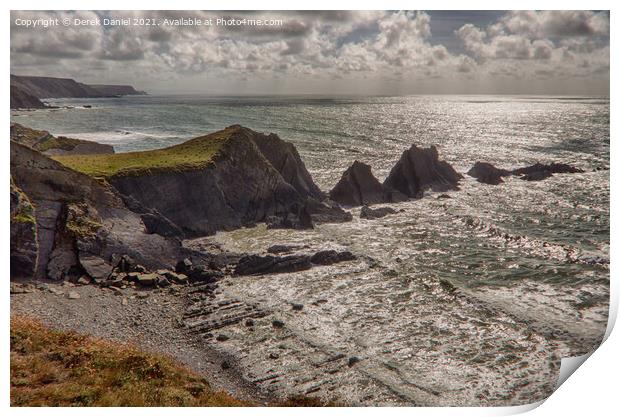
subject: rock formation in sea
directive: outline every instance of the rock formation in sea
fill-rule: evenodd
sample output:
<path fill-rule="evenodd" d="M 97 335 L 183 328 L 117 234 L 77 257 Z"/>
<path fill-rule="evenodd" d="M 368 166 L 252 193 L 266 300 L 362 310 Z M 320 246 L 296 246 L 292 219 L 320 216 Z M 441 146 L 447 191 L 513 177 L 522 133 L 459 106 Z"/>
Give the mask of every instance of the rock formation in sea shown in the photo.
<path fill-rule="evenodd" d="M 120 255 L 129 255 L 148 268 L 171 268 L 179 258 L 180 240 L 148 232 L 140 214 L 128 209 L 114 188 L 87 175 L 72 170 L 29 147 L 11 140 L 10 149 L 12 187 L 11 192 L 12 218 L 11 265 L 20 265 L 15 271 L 16 276 L 25 275 L 30 267 L 24 259 L 33 259 L 31 252 L 36 252 L 36 266 L 33 276 L 60 279 L 85 273 L 96 279 L 106 279 Z M 20 225 L 34 226 L 36 233 L 36 245 L 32 241 L 32 233 Z M 24 212 L 26 197 L 33 210 Z"/>
<path fill-rule="evenodd" d="M 346 206 L 358 206 L 382 203 L 385 201 L 385 194 L 383 186 L 373 175 L 370 166 L 356 160 L 343 174 L 341 178 L 334 188 L 330 191 L 329 195 L 332 200 Z"/>
<path fill-rule="evenodd" d="M 476 162 L 472 168 L 468 171 L 468 175 L 476 178 L 479 182 L 493 185 L 497 185 L 503 182 L 503 177 L 512 176 L 518 176 L 520 179 L 528 181 L 538 181 L 546 179 L 552 176 L 556 173 L 583 173 L 583 170 L 564 163 L 556 163 L 544 164 L 538 163 L 524 167 L 515 169 L 511 171 L 497 168 L 491 164 L 483 162 Z"/>
<path fill-rule="evenodd" d="M 441 192 L 451 190 L 458 190 L 458 184 L 462 176 L 447 162 L 439 159 L 438 152 L 435 146 L 428 148 L 422 148 L 412 145 L 410 149 L 404 151 L 399 160 L 390 172 L 383 184 L 390 201 L 399 201 L 405 198 L 419 198 L 423 196 L 424 191 L 430 190 Z"/>
<path fill-rule="evenodd" d="M 10 90 L 10 109 L 25 109 L 40 108 L 44 108 L 45 106 L 39 99 L 39 98 L 33 95 L 28 93 L 16 86 L 11 85 Z"/>
<path fill-rule="evenodd" d="M 350 214 L 337 207 L 319 200 L 322 194 L 310 176 L 293 145 L 283 141 L 275 135 L 264 135 L 238 125 L 233 125 L 221 131 L 196 138 L 181 144 L 158 150 L 110 155 L 60 156 L 55 158 L 69 167 L 96 177 L 104 178 L 118 190 L 126 200 L 129 196 L 143 207 L 159 212 L 181 229 L 187 237 L 204 236 L 220 230 L 229 230 L 269 220 L 277 226 L 275 219 L 281 219 L 283 224 L 296 224 L 303 228 L 308 227 L 308 219 L 304 218 L 308 213 L 312 222 L 330 221 L 337 216 L 350 218 Z"/>
<path fill-rule="evenodd" d="M 10 127 L 10 139 L 21 144 L 28 146 L 49 156 L 57 155 L 88 154 L 110 154 L 114 153 L 114 149 L 111 145 L 96 143 L 96 142 L 70 138 L 62 136 L 55 137 L 48 132 L 29 128 L 13 122 Z"/>
<path fill-rule="evenodd" d="M 497 168 L 490 163 L 482 162 L 476 162 L 472 168 L 467 172 L 467 174 L 477 179 L 479 182 L 494 185 L 501 184 L 504 180 L 501 178 L 512 174 L 507 170 Z"/>

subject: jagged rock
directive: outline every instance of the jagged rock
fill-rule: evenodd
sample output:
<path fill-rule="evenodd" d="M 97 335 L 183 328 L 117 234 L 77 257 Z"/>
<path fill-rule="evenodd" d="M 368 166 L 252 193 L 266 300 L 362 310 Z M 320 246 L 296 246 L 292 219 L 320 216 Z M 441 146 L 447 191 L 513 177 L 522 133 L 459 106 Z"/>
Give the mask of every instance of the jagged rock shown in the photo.
<path fill-rule="evenodd" d="M 430 190 L 441 192 L 452 190 L 458 190 L 458 184 L 462 176 L 453 169 L 451 165 L 444 161 L 439 160 L 436 147 L 422 148 L 412 145 L 410 149 L 404 151 L 400 159 L 392 169 L 383 184 L 389 199 L 393 201 L 400 201 L 402 197 L 419 198 L 423 196 L 424 191 Z"/>
<path fill-rule="evenodd" d="M 293 186 L 298 193 L 304 198 L 311 197 L 319 200 L 323 199 L 323 194 L 315 183 L 306 168 L 294 145 L 281 139 L 275 134 L 265 135 L 254 131 L 251 139 L 255 143 L 262 154 L 280 174 L 287 183 Z M 232 127 L 243 128 L 237 125 Z"/>
<path fill-rule="evenodd" d="M 382 207 L 374 209 L 367 206 L 363 206 L 360 213 L 360 218 L 371 219 L 375 219 L 384 217 L 388 215 L 397 213 L 398 212 L 390 207 Z"/>
<path fill-rule="evenodd" d="M 310 215 L 314 223 L 341 223 L 351 221 L 353 217 L 351 213 L 344 210 L 336 203 L 330 200 L 320 201 L 309 197 L 306 203 L 306 210 Z"/>
<path fill-rule="evenodd" d="M 382 185 L 373 175 L 370 166 L 356 160 L 343 174 L 339 181 L 329 194 L 330 199 L 343 205 L 348 206 L 355 206 L 375 204 L 381 203 L 385 201 L 385 193 Z"/>
<path fill-rule="evenodd" d="M 310 259 L 310 263 L 318 265 L 330 265 L 335 263 L 348 261 L 357 259 L 351 252 L 347 251 L 338 252 L 334 250 L 323 250 L 316 252 Z"/>
<path fill-rule="evenodd" d="M 240 259 L 234 271 L 234 275 L 254 275 L 293 272 L 310 269 L 312 265 L 310 261 L 310 256 L 306 255 L 272 256 L 247 255 Z"/>
<path fill-rule="evenodd" d="M 467 174 L 477 179 L 478 182 L 494 185 L 497 185 L 503 182 L 502 178 L 511 174 L 509 171 L 503 169 L 499 169 L 489 163 L 483 162 L 476 162 L 472 168 L 467 172 Z"/>

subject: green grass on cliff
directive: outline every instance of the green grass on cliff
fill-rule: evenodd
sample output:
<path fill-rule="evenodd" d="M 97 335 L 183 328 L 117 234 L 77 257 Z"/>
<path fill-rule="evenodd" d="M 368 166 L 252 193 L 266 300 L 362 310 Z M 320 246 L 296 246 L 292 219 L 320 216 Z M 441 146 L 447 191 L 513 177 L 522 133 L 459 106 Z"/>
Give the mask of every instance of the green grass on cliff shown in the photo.
<path fill-rule="evenodd" d="M 239 128 L 231 127 L 218 132 L 192 139 L 184 143 L 166 148 L 154 150 L 113 154 L 91 155 L 72 155 L 54 156 L 53 158 L 71 169 L 96 177 L 130 176 L 137 175 L 152 171 L 193 169 L 207 166 L 222 147 Z"/>

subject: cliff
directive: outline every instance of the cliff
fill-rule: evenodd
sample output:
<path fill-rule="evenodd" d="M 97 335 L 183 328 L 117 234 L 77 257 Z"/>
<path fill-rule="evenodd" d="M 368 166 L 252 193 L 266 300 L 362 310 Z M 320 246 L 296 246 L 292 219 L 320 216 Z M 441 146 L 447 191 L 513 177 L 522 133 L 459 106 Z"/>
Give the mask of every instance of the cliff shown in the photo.
<path fill-rule="evenodd" d="M 11 108 L 36 108 L 43 107 L 43 103 L 38 103 L 33 99 L 54 98 L 88 98 L 109 97 L 121 95 L 142 95 L 147 93 L 135 90 L 132 86 L 126 85 L 90 85 L 78 82 L 72 79 L 66 78 L 45 77 L 33 76 L 20 76 L 11 74 L 10 78 L 11 92 Z"/>
<path fill-rule="evenodd" d="M 10 129 L 10 139 L 18 143 L 28 146 L 49 156 L 56 155 L 89 154 L 110 154 L 114 153 L 114 149 L 111 145 L 101 144 L 91 141 L 69 138 L 62 136 L 55 137 L 46 131 L 32 129 L 16 123 L 12 123 Z"/>
<path fill-rule="evenodd" d="M 221 131 L 193 139 L 181 144 L 157 150 L 108 155 L 57 156 L 56 160 L 77 171 L 96 177 L 103 178 L 117 189 L 127 201 L 131 199 L 146 208 L 156 210 L 184 231 L 186 236 L 199 236 L 211 234 L 218 230 L 229 230 L 262 222 L 307 226 L 307 222 L 301 222 L 296 219 L 307 215 L 306 204 L 309 199 L 321 195 L 292 144 L 283 141 L 275 135 L 264 135 L 235 124 Z M 319 202 L 317 210 L 344 213 L 339 208 L 323 207 Z M 321 211 L 320 219 L 327 218 Z"/>
<path fill-rule="evenodd" d="M 92 84 L 88 85 L 95 90 L 100 94 L 104 96 L 110 96 L 133 95 L 146 95 L 146 92 L 142 91 L 137 91 L 133 86 L 127 85 L 114 85 Z"/>
<path fill-rule="evenodd" d="M 30 252 L 36 252 L 36 266 L 34 276 L 55 279 L 79 276 L 85 272 L 94 278 L 106 278 L 120 255 L 128 255 L 149 268 L 171 268 L 176 262 L 180 248 L 179 240 L 152 233 L 142 219 L 142 215 L 129 210 L 116 191 L 110 186 L 81 173 L 72 170 L 27 146 L 11 141 L 11 202 L 12 214 L 11 265 L 22 265 L 12 271 L 16 277 L 27 275 L 28 263 L 19 260 L 34 258 Z M 36 233 L 36 243 L 30 243 L 32 234 L 26 230 L 19 230 L 13 225 L 17 222 L 32 224 Z M 14 234 L 27 238 L 24 246 L 24 239 L 13 239 Z M 32 206 L 30 211 L 17 209 Z M 25 257 L 13 256 L 27 252 Z"/>
<path fill-rule="evenodd" d="M 37 97 L 33 95 L 28 93 L 16 86 L 11 85 L 10 90 L 10 109 L 15 109 L 44 108 L 45 106 Z"/>

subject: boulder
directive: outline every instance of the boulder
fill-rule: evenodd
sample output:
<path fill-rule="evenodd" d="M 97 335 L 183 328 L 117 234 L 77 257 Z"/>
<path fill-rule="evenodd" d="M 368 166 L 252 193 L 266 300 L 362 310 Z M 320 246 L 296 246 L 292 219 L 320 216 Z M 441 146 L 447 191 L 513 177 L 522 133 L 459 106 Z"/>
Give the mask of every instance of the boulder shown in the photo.
<path fill-rule="evenodd" d="M 360 213 L 360 218 L 369 219 L 375 219 L 384 217 L 388 215 L 397 213 L 398 212 L 390 207 L 382 207 L 374 209 L 367 206 L 363 206 Z"/>
<path fill-rule="evenodd" d="M 79 258 L 79 262 L 86 272 L 90 277 L 96 280 L 101 279 L 105 280 L 112 274 L 113 266 L 101 258 L 96 256 L 92 256 L 84 254 L 80 254 Z"/>
<path fill-rule="evenodd" d="M 356 160 L 343 174 L 339 181 L 329 194 L 330 199 L 344 206 L 355 206 L 375 204 L 381 203 L 385 201 L 385 193 L 382 185 L 373 175 L 370 166 Z"/>
<path fill-rule="evenodd" d="M 503 182 L 502 177 L 509 176 L 511 172 L 503 169 L 499 169 L 489 163 L 483 162 L 476 162 L 472 168 L 467 172 L 467 174 L 477 179 L 477 181 L 486 184 L 497 185 Z"/>
<path fill-rule="evenodd" d="M 462 176 L 454 170 L 450 164 L 439 159 L 436 147 L 422 148 L 412 145 L 410 149 L 404 151 L 399 160 L 390 172 L 383 185 L 391 201 L 399 201 L 404 196 L 411 198 L 419 198 L 423 196 L 424 191 L 430 190 L 441 192 L 452 190 L 458 190 L 458 184 Z"/>

